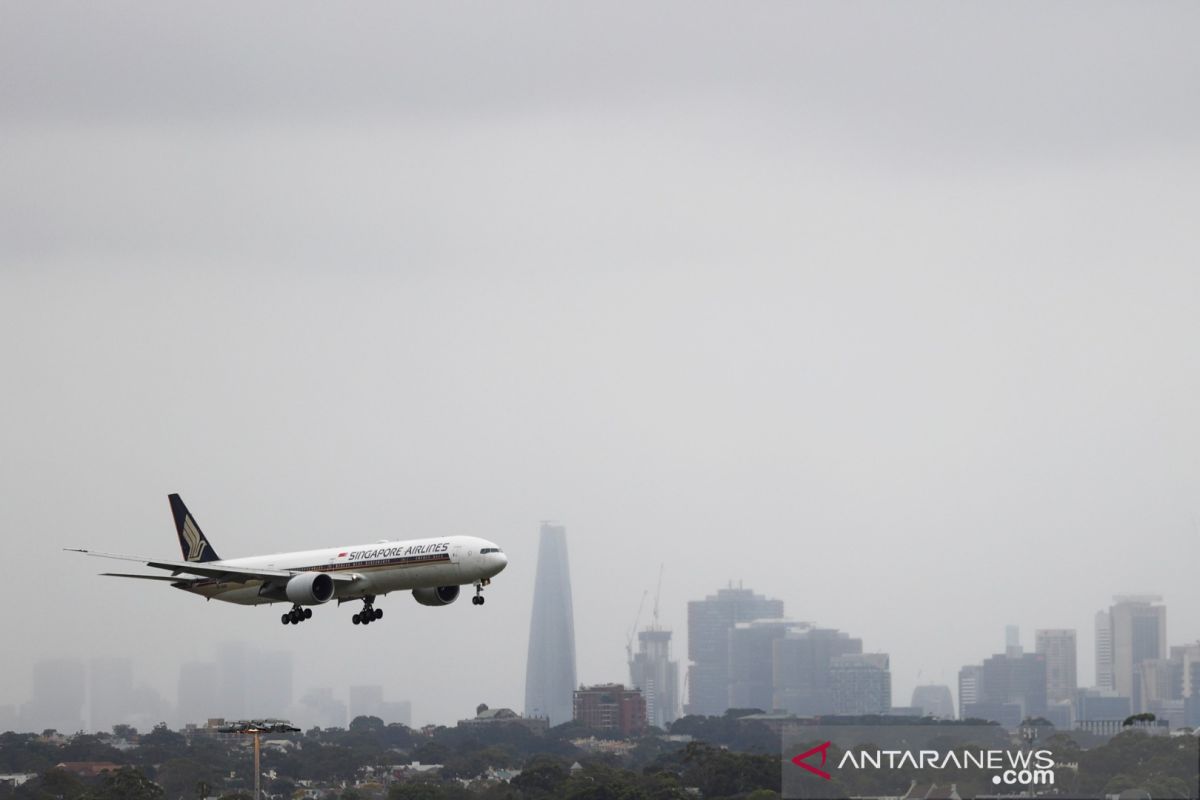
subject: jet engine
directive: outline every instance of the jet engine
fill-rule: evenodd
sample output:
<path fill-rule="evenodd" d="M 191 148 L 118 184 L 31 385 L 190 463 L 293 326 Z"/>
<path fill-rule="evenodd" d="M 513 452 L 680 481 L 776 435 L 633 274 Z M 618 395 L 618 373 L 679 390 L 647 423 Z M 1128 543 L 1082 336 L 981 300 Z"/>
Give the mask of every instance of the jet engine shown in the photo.
<path fill-rule="evenodd" d="M 414 597 L 418 603 L 428 606 L 443 606 L 454 602 L 460 594 L 460 586 L 454 585 L 432 588 L 419 588 L 412 591 Z"/>
<path fill-rule="evenodd" d="M 285 588 L 285 593 L 288 600 L 296 604 L 307 605 L 322 604 L 333 598 L 335 591 L 334 583 L 331 577 L 327 574 L 319 572 L 305 572 L 289 579 Z"/>

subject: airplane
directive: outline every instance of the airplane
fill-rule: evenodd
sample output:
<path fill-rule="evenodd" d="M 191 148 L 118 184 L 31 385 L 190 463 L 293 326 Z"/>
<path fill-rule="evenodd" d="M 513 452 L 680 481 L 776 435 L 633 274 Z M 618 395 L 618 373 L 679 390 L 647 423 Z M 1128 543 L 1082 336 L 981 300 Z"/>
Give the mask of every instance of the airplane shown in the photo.
<path fill-rule="evenodd" d="M 106 572 L 101 575 L 168 582 L 174 587 L 207 598 L 244 605 L 292 602 L 292 609 L 281 616 L 282 625 L 295 625 L 312 617 L 312 607 L 336 599 L 338 604 L 361 599 L 364 607 L 351 618 L 354 625 L 366 625 L 383 617 L 383 610 L 373 606 L 378 595 L 411 590 L 415 601 L 426 606 L 445 606 L 457 600 L 462 586 L 474 585 L 473 605 L 484 604 L 483 589 L 507 564 L 507 556 L 495 543 L 472 536 L 452 536 L 401 541 L 380 539 L 376 543 L 221 560 L 178 494 L 168 495 L 183 558 L 180 562 L 70 548 L 66 550 L 91 556 L 140 562 L 150 567 L 170 571 L 170 576 Z"/>

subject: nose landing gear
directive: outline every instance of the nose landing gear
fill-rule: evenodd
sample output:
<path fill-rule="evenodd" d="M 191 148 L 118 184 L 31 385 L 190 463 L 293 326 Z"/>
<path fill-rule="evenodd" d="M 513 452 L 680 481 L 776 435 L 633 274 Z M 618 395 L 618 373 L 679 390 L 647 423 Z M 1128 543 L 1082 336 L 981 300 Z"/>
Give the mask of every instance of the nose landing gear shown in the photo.
<path fill-rule="evenodd" d="M 476 593 L 471 602 L 475 605 L 484 605 L 485 599 L 482 595 L 483 586 L 486 583 L 482 581 L 476 581 L 475 586 Z"/>
<path fill-rule="evenodd" d="M 364 598 L 364 606 L 360 613 L 353 615 L 352 619 L 353 625 L 365 625 L 369 624 L 373 621 L 381 619 L 383 615 L 383 609 L 374 609 L 373 604 L 376 596 L 368 596 Z"/>
<path fill-rule="evenodd" d="M 285 625 L 292 624 L 294 625 L 311 618 L 313 613 L 311 608 L 303 608 L 297 604 L 291 611 L 284 613 L 281 617 L 281 623 Z"/>

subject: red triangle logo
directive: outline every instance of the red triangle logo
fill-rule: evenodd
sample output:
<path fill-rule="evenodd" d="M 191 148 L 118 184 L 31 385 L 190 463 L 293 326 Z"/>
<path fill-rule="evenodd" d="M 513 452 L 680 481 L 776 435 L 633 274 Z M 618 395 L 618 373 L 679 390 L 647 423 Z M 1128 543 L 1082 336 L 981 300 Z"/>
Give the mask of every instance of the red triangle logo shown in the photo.
<path fill-rule="evenodd" d="M 825 765 L 827 757 L 827 752 L 831 744 L 831 740 L 826 742 L 792 758 L 792 763 L 821 777 L 826 780 L 831 780 L 831 774 L 815 767 L 805 761 L 820 752 L 820 762 L 821 766 Z"/>

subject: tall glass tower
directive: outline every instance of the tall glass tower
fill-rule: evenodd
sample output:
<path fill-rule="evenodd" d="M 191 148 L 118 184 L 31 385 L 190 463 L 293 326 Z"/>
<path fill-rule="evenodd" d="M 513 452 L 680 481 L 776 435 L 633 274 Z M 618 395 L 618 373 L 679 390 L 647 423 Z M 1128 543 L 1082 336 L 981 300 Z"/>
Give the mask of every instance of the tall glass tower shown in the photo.
<path fill-rule="evenodd" d="M 573 711 L 573 692 L 576 687 L 575 647 L 572 603 L 565 527 L 543 522 L 541 529 L 527 663 L 525 715 L 547 717 L 553 726 L 571 720 Z"/>

